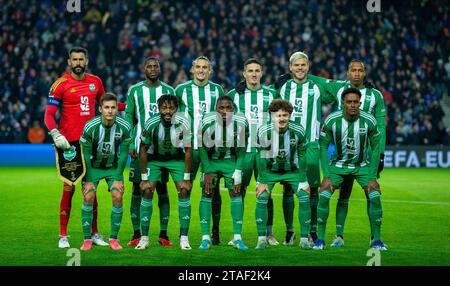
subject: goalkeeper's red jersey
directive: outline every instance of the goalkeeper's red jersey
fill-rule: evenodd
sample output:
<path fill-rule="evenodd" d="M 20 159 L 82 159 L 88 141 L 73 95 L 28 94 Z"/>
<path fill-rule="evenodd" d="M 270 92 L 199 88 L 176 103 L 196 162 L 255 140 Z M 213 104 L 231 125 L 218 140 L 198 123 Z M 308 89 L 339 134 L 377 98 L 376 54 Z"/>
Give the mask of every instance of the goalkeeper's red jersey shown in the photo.
<path fill-rule="evenodd" d="M 105 93 L 103 84 L 100 78 L 86 72 L 83 80 L 75 80 L 70 73 L 66 73 L 54 82 L 50 89 L 45 115 L 45 124 L 49 130 L 57 128 L 55 118 L 56 111 L 61 107 L 61 116 L 58 128 L 61 134 L 65 136 L 68 141 L 76 141 L 80 139 L 84 127 L 87 121 L 91 119 L 95 116 L 96 100 L 98 103 L 100 98 Z"/>

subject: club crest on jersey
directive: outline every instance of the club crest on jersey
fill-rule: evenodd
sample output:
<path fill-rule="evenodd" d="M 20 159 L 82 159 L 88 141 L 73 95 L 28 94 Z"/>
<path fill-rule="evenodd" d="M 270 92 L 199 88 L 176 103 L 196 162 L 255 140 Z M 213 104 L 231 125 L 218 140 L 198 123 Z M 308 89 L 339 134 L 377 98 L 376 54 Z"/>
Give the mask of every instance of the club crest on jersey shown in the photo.
<path fill-rule="evenodd" d="M 77 92 L 76 91 L 76 89 L 72 87 L 69 91 L 71 93 Z"/>
<path fill-rule="evenodd" d="M 69 149 L 63 152 L 63 156 L 67 161 L 71 161 L 76 157 L 77 151 L 76 153 L 76 148 L 73 146 L 72 145 Z"/>
<path fill-rule="evenodd" d="M 122 138 L 122 130 L 119 129 L 119 130 L 115 132 L 114 136 L 116 140 L 118 140 Z"/>
<path fill-rule="evenodd" d="M 90 83 L 89 88 L 91 91 L 95 91 L 95 87 L 96 89 L 95 84 L 91 84 Z"/>
<path fill-rule="evenodd" d="M 296 139 L 290 139 L 290 145 L 296 145 Z"/>

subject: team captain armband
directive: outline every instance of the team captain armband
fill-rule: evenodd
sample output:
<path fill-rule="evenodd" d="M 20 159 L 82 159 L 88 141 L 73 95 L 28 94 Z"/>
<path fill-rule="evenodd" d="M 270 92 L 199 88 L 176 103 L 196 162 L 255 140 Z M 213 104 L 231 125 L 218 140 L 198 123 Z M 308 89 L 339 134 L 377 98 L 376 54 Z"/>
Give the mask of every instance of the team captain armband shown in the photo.
<path fill-rule="evenodd" d="M 57 98 L 56 98 L 52 95 L 50 94 L 48 98 L 47 106 L 48 105 L 54 106 L 56 107 L 60 107 L 60 105 L 61 99 Z"/>

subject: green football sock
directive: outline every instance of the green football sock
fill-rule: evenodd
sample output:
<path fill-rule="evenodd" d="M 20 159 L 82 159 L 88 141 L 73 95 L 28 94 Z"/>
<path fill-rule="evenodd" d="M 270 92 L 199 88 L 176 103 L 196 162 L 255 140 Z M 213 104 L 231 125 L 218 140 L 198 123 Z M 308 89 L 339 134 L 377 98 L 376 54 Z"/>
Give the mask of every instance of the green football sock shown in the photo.
<path fill-rule="evenodd" d="M 343 237 L 344 229 L 345 222 L 348 211 L 348 205 L 349 199 L 338 199 L 338 200 L 336 208 L 336 235 L 339 236 Z"/>
<path fill-rule="evenodd" d="M 93 204 L 87 204 L 83 201 L 81 217 L 82 219 L 82 226 L 84 237 L 84 239 L 91 239 L 92 234 L 91 230 L 92 230 L 93 210 Z"/>
<path fill-rule="evenodd" d="M 378 191 L 372 190 L 374 191 L 369 192 L 370 207 L 369 212 L 370 219 L 372 223 L 373 227 L 373 232 L 374 240 L 380 240 L 381 238 L 381 232 L 382 212 L 381 199 L 381 195 Z"/>
<path fill-rule="evenodd" d="M 112 207 L 110 219 L 111 231 L 110 238 L 113 239 L 117 239 L 118 233 L 119 232 L 123 214 L 123 209 L 122 205 L 118 205 L 118 206 L 113 205 Z"/>
<path fill-rule="evenodd" d="M 311 188 L 310 202 L 311 216 L 311 231 L 314 231 L 314 233 L 317 229 L 317 216 L 318 198 L 318 192 L 317 188 Z"/>
<path fill-rule="evenodd" d="M 185 236 L 189 235 L 188 234 L 190 222 L 191 212 L 191 206 L 190 199 L 188 198 L 179 198 L 178 205 L 179 212 L 180 230 L 180 235 Z"/>
<path fill-rule="evenodd" d="M 268 194 L 265 192 L 258 197 L 256 201 L 255 216 L 257 228 L 258 236 L 266 236 L 267 228 L 267 221 L 268 213 L 267 208 L 268 198 Z"/>
<path fill-rule="evenodd" d="M 242 232 L 243 218 L 243 203 L 241 195 L 236 197 L 231 197 L 231 214 L 233 221 L 233 234 L 241 234 Z"/>
<path fill-rule="evenodd" d="M 131 199 L 130 212 L 131 220 L 134 232 L 140 229 L 140 211 L 141 197 L 142 196 L 133 194 Z"/>
<path fill-rule="evenodd" d="M 153 208 L 153 204 L 152 199 L 150 199 L 142 198 L 140 208 L 140 222 L 142 230 L 142 235 L 144 236 L 148 236 L 149 232 L 149 228 L 152 215 Z"/>
<path fill-rule="evenodd" d="M 268 214 L 267 222 L 267 226 L 271 226 L 273 225 L 274 211 L 273 204 L 273 200 L 271 196 L 268 200 L 267 206 Z M 271 232 L 271 228 L 268 227 L 268 231 L 267 235 L 272 234 Z"/>
<path fill-rule="evenodd" d="M 324 190 L 324 191 L 320 193 L 317 211 L 318 231 L 318 238 L 321 240 L 325 241 L 325 232 L 327 220 L 329 213 L 329 202 L 332 195 L 332 193 L 328 190 Z"/>
<path fill-rule="evenodd" d="M 311 213 L 311 207 L 310 202 L 309 193 L 303 190 L 301 190 L 296 193 L 298 198 L 299 203 L 298 218 L 300 225 L 300 231 L 301 237 L 308 237 L 309 231 L 310 233 Z"/>
<path fill-rule="evenodd" d="M 371 218 L 370 213 L 370 201 L 368 197 L 366 201 L 367 203 L 367 209 L 366 207 L 368 219 L 369 220 L 370 232 L 371 238 L 373 238 L 374 234 L 374 225 Z"/>
<path fill-rule="evenodd" d="M 167 231 L 168 227 L 170 212 L 170 205 L 168 193 L 167 192 L 165 193 L 158 193 L 158 203 L 160 218 L 160 230 L 165 231 Z"/>
<path fill-rule="evenodd" d="M 210 225 L 212 209 L 212 198 L 210 197 L 206 197 L 202 195 L 200 202 L 199 211 L 201 230 L 202 235 L 210 235 Z"/>

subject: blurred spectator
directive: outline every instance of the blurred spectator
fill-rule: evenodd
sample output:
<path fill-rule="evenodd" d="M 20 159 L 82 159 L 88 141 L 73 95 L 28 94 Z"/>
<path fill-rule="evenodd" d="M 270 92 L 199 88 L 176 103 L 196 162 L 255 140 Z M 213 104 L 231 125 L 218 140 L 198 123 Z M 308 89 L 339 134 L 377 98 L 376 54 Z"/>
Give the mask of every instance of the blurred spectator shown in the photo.
<path fill-rule="evenodd" d="M 41 144 L 45 141 L 46 137 L 46 133 L 42 127 L 40 125 L 39 121 L 35 120 L 34 122 L 33 120 L 33 127 L 29 128 L 28 131 L 28 135 L 27 137 L 29 142 L 33 144 Z"/>
<path fill-rule="evenodd" d="M 74 45 L 81 45 L 89 50 L 89 71 L 102 77 L 106 90 L 117 92 L 120 100 L 124 102 L 127 89 L 137 81 L 141 73 L 143 58 L 153 55 L 162 59 L 162 79 L 174 86 L 189 79 L 191 60 L 200 55 L 208 56 L 213 63 L 213 79 L 229 91 L 242 77 L 240 72 L 243 62 L 250 57 L 259 57 L 264 63 L 264 84 L 269 85 L 281 74 L 288 71 L 288 58 L 294 51 L 303 50 L 309 54 L 312 62 L 311 73 L 331 78 L 344 79 L 348 62 L 355 57 L 362 60 L 367 64 L 368 77 L 382 92 L 386 105 L 388 119 L 387 134 L 388 144 L 398 144 L 397 139 L 411 138 L 419 133 L 421 139 L 426 131 L 431 137 L 428 143 L 445 144 L 445 127 L 442 123 L 443 111 L 439 103 L 449 93 L 450 79 L 450 38 L 449 5 L 443 5 L 438 1 L 383 1 L 381 13 L 367 13 L 366 1 L 344 0 L 337 1 L 317 0 L 302 1 L 298 0 L 232 0 L 180 1 L 176 0 L 82 1 L 82 13 L 67 13 L 65 1 L 48 1 L 28 0 L 0 1 L 0 95 L 0 131 L 2 143 L 27 142 L 25 132 L 35 120 L 41 121 L 50 84 L 66 70 L 67 50 Z M 426 128 L 425 121 L 430 121 L 436 128 Z"/>

